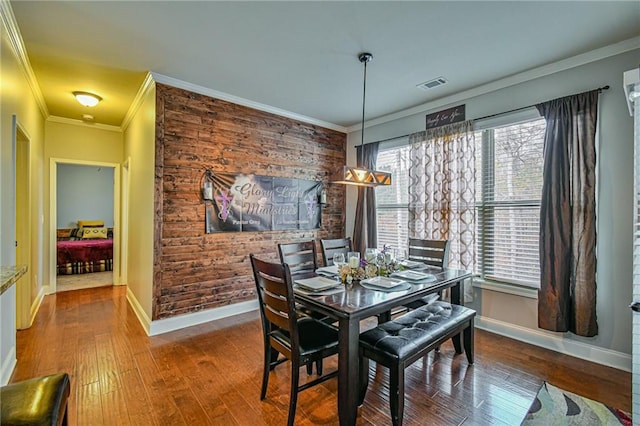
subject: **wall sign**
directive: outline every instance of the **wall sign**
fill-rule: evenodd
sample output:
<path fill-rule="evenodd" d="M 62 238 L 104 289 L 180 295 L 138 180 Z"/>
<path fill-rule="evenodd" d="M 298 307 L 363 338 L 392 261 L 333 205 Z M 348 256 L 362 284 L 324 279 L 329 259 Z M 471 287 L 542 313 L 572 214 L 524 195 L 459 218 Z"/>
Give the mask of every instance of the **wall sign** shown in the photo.
<path fill-rule="evenodd" d="M 427 130 L 445 125 L 465 121 L 465 104 L 462 105 L 456 106 L 451 108 L 434 113 L 426 115 L 426 128 Z"/>
<path fill-rule="evenodd" d="M 323 188 L 322 182 L 255 175 L 214 173 L 208 172 L 206 178 L 213 182 L 213 200 L 206 202 L 206 233 L 308 229 L 316 229 L 321 227 L 321 207 L 318 201 Z"/>

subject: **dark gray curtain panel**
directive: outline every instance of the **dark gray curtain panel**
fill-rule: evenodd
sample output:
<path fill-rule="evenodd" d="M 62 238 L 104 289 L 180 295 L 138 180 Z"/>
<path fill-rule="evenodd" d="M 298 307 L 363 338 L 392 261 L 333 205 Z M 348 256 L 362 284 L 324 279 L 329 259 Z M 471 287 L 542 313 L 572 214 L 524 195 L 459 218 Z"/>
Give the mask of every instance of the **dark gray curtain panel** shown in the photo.
<path fill-rule="evenodd" d="M 364 254 L 365 248 L 377 248 L 377 228 L 376 209 L 375 188 L 369 187 L 358 187 L 358 195 L 356 209 L 353 239 L 353 249 Z M 358 146 L 356 147 L 357 162 L 358 166 L 374 170 L 376 169 L 377 157 L 380 143 L 376 142 Z"/>
<path fill-rule="evenodd" d="M 538 327 L 548 330 L 562 332 L 570 331 L 581 336 L 595 336 L 598 332 L 596 317 L 596 204 L 595 196 L 596 182 L 596 148 L 595 141 L 599 90 L 557 99 L 535 105 L 547 123 L 544 145 L 543 181 L 540 216 L 540 256 L 541 278 L 538 305 Z"/>

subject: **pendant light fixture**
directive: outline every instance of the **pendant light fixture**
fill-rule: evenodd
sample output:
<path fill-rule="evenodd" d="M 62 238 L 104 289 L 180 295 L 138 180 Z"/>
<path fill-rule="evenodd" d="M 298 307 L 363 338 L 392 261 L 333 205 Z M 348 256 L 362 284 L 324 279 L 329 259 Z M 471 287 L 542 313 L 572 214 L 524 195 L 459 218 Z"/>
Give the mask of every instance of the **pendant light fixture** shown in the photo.
<path fill-rule="evenodd" d="M 73 94 L 77 101 L 82 105 L 86 107 L 93 107 L 97 105 L 102 99 L 101 97 L 95 94 L 87 92 L 79 91 L 74 91 Z"/>
<path fill-rule="evenodd" d="M 359 61 L 364 64 L 363 92 L 362 111 L 362 118 L 361 141 L 360 150 L 356 167 L 346 166 L 342 167 L 333 181 L 335 183 L 356 185 L 359 186 L 374 187 L 382 185 L 391 185 L 391 176 L 390 172 L 372 170 L 364 167 L 364 134 L 366 87 L 366 75 L 367 63 L 373 59 L 373 54 L 365 52 L 358 55 Z"/>

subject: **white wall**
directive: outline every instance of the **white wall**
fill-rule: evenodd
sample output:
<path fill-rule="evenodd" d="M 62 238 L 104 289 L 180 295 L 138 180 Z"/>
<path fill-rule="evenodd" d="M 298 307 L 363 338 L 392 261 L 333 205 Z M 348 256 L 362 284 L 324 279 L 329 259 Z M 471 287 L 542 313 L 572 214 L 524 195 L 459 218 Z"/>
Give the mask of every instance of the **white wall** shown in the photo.
<path fill-rule="evenodd" d="M 106 227 L 113 227 L 114 221 L 114 169 L 109 167 L 88 166 L 73 164 L 59 164 L 57 168 L 57 212 L 56 219 L 58 228 L 76 228 L 78 220 L 102 220 Z"/>
<path fill-rule="evenodd" d="M 50 192 L 50 170 L 52 158 L 59 162 L 79 163 L 83 162 L 98 166 L 106 164 L 121 164 L 123 160 L 123 133 L 119 127 L 84 123 L 79 120 L 63 119 L 59 117 L 51 116 L 45 121 L 44 178 L 44 184 L 39 190 L 44 196 L 44 206 L 47 213 L 44 229 L 45 234 L 44 245 L 46 249 L 44 255 L 45 262 L 44 271 L 46 279 L 44 283 L 47 289 L 52 290 L 50 279 L 55 279 L 55 229 L 51 229 L 55 224 L 51 223 L 50 218 L 51 213 L 57 212 L 57 205 L 52 205 L 52 200 L 55 194 Z M 114 256 L 116 255 L 118 243 L 114 241 Z M 114 264 L 114 274 L 119 270 L 118 265 Z"/>
<path fill-rule="evenodd" d="M 567 333 L 547 333 L 542 337 L 552 339 L 555 344 L 565 348 L 576 343 L 583 348 L 603 348 L 604 352 L 610 350 L 623 357 L 631 352 L 631 313 L 627 306 L 631 302 L 632 278 L 633 122 L 628 112 L 622 89 L 622 75 L 624 71 L 638 66 L 639 49 L 509 86 L 499 90 L 428 109 L 409 116 L 366 128 L 365 133 L 366 141 L 374 141 L 424 130 L 425 114 L 459 104 L 465 103 L 467 119 L 477 118 L 608 85 L 610 89 L 601 94 L 599 121 L 598 185 L 597 296 L 597 318 L 599 326 L 599 335 L 593 338 L 583 338 Z M 519 330 L 521 335 L 541 333 L 537 326 L 537 300 L 488 290 L 476 289 L 473 306 L 480 316 L 504 326 L 517 325 L 513 330 Z M 347 194 L 347 235 L 352 235 L 355 204 L 354 191 Z M 354 164 L 354 146 L 360 142 L 360 131 L 349 133 L 348 159 Z"/>
<path fill-rule="evenodd" d="M 129 217 L 122 219 L 128 223 L 128 246 L 127 271 L 128 299 L 146 330 L 149 334 L 152 316 L 153 292 L 153 268 L 154 216 L 155 160 L 155 84 L 151 84 L 144 94 L 141 105 L 124 132 L 124 157 L 129 159 L 129 175 L 130 179 L 129 194 Z"/>
<path fill-rule="evenodd" d="M 42 221 L 43 209 L 42 197 L 38 189 L 42 187 L 43 179 L 43 148 L 44 114 L 21 67 L 14 48 L 18 41 L 10 36 L 6 23 L 11 24 L 13 14 L 3 1 L 0 5 L 0 27 L 1 37 L 0 56 L 0 142 L 0 265 L 5 266 L 14 265 L 16 257 L 14 242 L 16 237 L 14 164 L 13 151 L 12 119 L 14 115 L 29 140 L 29 157 L 31 176 L 31 217 L 32 254 L 28 272 L 38 289 L 42 289 L 42 246 L 36 243 L 42 241 L 43 231 Z M 16 358 L 16 287 L 26 281 L 22 279 L 0 297 L 0 384 L 6 384 L 15 365 Z"/>

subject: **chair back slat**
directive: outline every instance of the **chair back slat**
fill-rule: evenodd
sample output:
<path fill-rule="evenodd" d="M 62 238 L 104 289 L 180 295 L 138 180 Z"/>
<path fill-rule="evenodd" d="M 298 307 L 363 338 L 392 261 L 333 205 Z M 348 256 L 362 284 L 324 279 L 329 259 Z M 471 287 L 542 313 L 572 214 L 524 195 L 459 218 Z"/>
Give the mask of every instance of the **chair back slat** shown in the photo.
<path fill-rule="evenodd" d="M 329 266 L 333 265 L 333 255 L 336 253 L 343 253 L 346 257 L 348 252 L 352 251 L 352 244 L 351 239 L 347 237 L 348 238 L 336 239 L 320 239 L 321 248 L 323 256 L 324 266 Z"/>
<path fill-rule="evenodd" d="M 289 323 L 289 318 L 287 315 L 283 315 L 283 312 L 272 308 L 270 305 L 265 305 L 264 311 L 266 319 L 273 325 L 281 329 L 286 330 L 290 332 L 289 327 L 290 321 Z"/>
<path fill-rule="evenodd" d="M 315 241 L 311 241 L 292 243 L 278 244 L 278 252 L 282 263 L 288 265 L 291 272 L 295 274 L 308 271 L 315 271 L 318 267 Z"/>
<path fill-rule="evenodd" d="M 419 261 L 432 266 L 447 268 L 449 255 L 449 240 L 431 240 L 410 238 L 408 256 L 409 260 Z"/>

